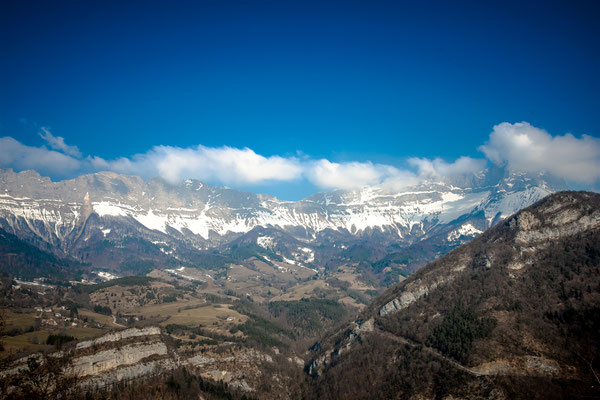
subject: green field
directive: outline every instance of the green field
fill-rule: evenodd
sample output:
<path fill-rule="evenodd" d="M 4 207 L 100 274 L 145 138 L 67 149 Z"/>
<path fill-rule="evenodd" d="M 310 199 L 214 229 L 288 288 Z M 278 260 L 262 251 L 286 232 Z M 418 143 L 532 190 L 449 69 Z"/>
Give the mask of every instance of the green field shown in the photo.
<path fill-rule="evenodd" d="M 4 330 L 7 331 L 14 328 L 22 329 L 26 329 L 35 324 L 36 312 L 26 312 L 18 313 L 8 309 L 3 309 L 4 317 L 4 321 L 5 325 Z"/>
<path fill-rule="evenodd" d="M 50 349 L 53 347 L 45 344 L 48 337 L 51 334 L 63 333 L 74 337 L 79 340 L 86 339 L 90 339 L 101 335 L 106 332 L 106 330 L 93 328 L 77 327 L 68 327 L 64 329 L 58 330 L 43 329 L 38 331 L 25 333 L 20 335 L 3 337 L 2 342 L 7 353 L 14 351 L 20 351 L 41 350 Z"/>
<path fill-rule="evenodd" d="M 106 325 L 108 327 L 119 327 L 120 325 L 113 324 L 113 316 L 96 313 L 90 310 L 84 309 L 79 309 L 78 312 L 80 318 L 86 317 L 91 320 L 93 320 Z"/>
<path fill-rule="evenodd" d="M 229 308 L 229 305 L 207 304 L 200 301 L 181 302 L 167 303 L 143 307 L 138 310 L 137 314 L 143 316 L 147 319 L 159 318 L 165 320 L 160 323 L 164 326 L 170 324 L 193 326 L 204 325 L 202 326 L 222 325 L 225 321 L 237 324 L 245 322 L 247 317 Z M 227 321 L 227 318 L 233 318 L 233 321 Z"/>

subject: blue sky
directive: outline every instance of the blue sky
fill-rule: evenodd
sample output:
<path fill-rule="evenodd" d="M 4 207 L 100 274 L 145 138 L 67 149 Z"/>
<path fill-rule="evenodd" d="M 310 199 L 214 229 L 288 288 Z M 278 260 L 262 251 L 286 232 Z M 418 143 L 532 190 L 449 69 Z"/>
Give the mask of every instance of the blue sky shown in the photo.
<path fill-rule="evenodd" d="M 549 156 L 567 132 L 574 150 L 592 147 L 586 163 L 572 167 L 594 169 L 599 166 L 600 108 L 600 5 L 597 1 L 533 2 L 426 2 L 226 1 L 186 2 L 3 1 L 0 7 L 0 136 L 19 142 L 2 142 L 7 155 L 0 155 L 0 167 L 34 168 L 57 179 L 105 168 L 144 175 L 158 174 L 173 180 L 193 176 L 211 183 L 270 193 L 290 199 L 337 187 L 347 188 L 346 180 L 372 184 L 410 172 L 419 176 L 426 169 L 414 159 L 438 160 L 437 170 L 447 170 L 461 157 L 491 162 L 523 164 L 510 157 L 528 157 L 505 146 L 500 157 L 480 151 L 498 124 L 527 121 L 532 128 L 510 125 L 515 131 L 540 129 L 549 136 L 540 159 Z M 174 153 L 188 167 L 167 172 L 155 163 Z M 246 173 L 238 158 L 259 156 L 248 168 L 278 170 L 269 175 Z M 32 156 L 42 148 L 74 158 L 74 163 L 57 155 Z M 239 169 L 241 174 L 225 176 L 214 168 Z M 462 161 L 469 171 L 482 166 L 481 162 Z M 533 161 L 525 164 L 534 169 L 545 166 Z M 586 184 L 598 182 L 592 170 Z M 206 160 L 216 162 L 213 169 L 203 167 Z M 221 157 L 230 158 L 230 163 L 219 163 Z M 253 154 L 233 151 L 248 148 Z M 63 138 L 63 147 L 54 139 Z"/>

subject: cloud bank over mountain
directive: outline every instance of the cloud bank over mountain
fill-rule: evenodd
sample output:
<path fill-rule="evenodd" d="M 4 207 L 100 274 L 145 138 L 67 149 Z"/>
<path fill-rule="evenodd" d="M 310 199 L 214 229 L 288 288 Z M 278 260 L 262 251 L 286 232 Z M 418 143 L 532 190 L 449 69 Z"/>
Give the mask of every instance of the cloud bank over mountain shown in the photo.
<path fill-rule="evenodd" d="M 159 145 L 146 152 L 111 160 L 92 155 L 84 157 L 76 146 L 68 145 L 62 137 L 53 135 L 47 127 L 41 127 L 39 134 L 47 145 L 36 147 L 23 144 L 11 137 L 0 138 L 0 166 L 20 170 L 33 169 L 43 174 L 61 177 L 69 177 L 81 174 L 106 170 L 150 178 L 158 176 L 172 183 L 189 178 L 225 185 L 261 185 L 300 181 L 305 180 L 322 189 L 353 189 L 371 185 L 387 185 L 393 188 L 409 186 L 428 179 L 441 180 L 474 175 L 486 168 L 488 162 L 514 170 L 532 173 L 547 172 L 556 177 L 583 184 L 592 184 L 600 179 L 600 139 L 585 135 L 579 138 L 569 134 L 555 136 L 526 122 L 512 124 L 505 122 L 495 126 L 486 143 L 478 148 L 487 158 L 477 159 L 464 156 L 450 162 L 441 159 L 409 158 L 404 167 L 368 162 L 335 162 L 325 159 L 313 159 L 306 157 L 263 156 L 248 148 L 194 146 L 187 148 Z"/>
<path fill-rule="evenodd" d="M 68 176 L 78 172 L 82 167 L 82 161 L 69 155 L 49 149 L 45 147 L 34 147 L 25 145 L 11 137 L 2 137 L 0 140 L 0 165 L 4 167 L 9 167 L 18 170 L 25 170 L 32 169 L 44 174 L 63 176 Z"/>
<path fill-rule="evenodd" d="M 580 138 L 567 134 L 560 136 L 553 136 L 544 130 L 535 127 L 526 122 L 512 124 L 504 122 L 494 127 L 488 142 L 479 148 L 489 160 L 498 165 L 507 165 L 512 169 L 530 172 L 537 172 L 546 171 L 557 177 L 582 183 L 592 183 L 600 179 L 600 139 L 585 135 Z"/>
<path fill-rule="evenodd" d="M 266 157 L 258 154 L 248 148 L 240 149 L 228 147 L 212 148 L 199 145 L 192 148 L 183 148 L 167 146 L 156 146 L 146 153 L 135 155 L 131 158 L 125 158 L 109 161 L 96 157 L 90 160 L 95 170 L 110 170 L 116 172 L 151 177 L 159 176 L 173 183 L 186 178 L 193 178 L 209 181 L 215 181 L 225 184 L 258 184 L 271 181 L 288 181 L 299 179 L 302 174 L 302 167 L 297 159 L 274 156 Z"/>

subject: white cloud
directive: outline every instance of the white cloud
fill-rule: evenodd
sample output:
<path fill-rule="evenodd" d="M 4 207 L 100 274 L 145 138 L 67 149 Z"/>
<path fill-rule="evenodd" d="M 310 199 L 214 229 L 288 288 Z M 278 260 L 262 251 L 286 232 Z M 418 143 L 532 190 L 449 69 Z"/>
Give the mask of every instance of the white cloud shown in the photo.
<path fill-rule="evenodd" d="M 321 188 L 328 189 L 354 189 L 366 186 L 379 184 L 393 177 L 401 175 L 401 172 L 396 168 L 388 165 L 378 164 L 374 164 L 370 162 L 355 162 L 335 163 L 325 159 L 306 163 L 305 170 L 305 174 L 309 181 Z"/>
<path fill-rule="evenodd" d="M 55 175 L 63 177 L 75 173 L 80 169 L 81 165 L 80 161 L 68 155 L 42 147 L 34 147 L 25 145 L 10 137 L 2 137 L 0 140 L 0 165 L 4 167 L 10 167 L 19 170 L 24 170 L 33 169 L 43 174 Z"/>
<path fill-rule="evenodd" d="M 302 169 L 298 160 L 294 158 L 285 158 L 277 156 L 266 157 L 258 154 L 249 148 L 240 149 L 228 147 L 212 148 L 201 146 L 190 148 L 182 148 L 166 146 L 157 146 L 146 153 L 135 155 L 131 159 L 123 158 L 112 161 L 107 161 L 97 157 L 90 160 L 97 169 L 109 169 L 116 172 L 135 174 L 146 177 L 160 176 L 170 182 L 174 183 L 186 178 L 191 178 L 228 184 L 260 184 L 271 181 L 291 181 L 301 177 Z"/>
<path fill-rule="evenodd" d="M 216 184 L 237 185 L 255 185 L 279 182 L 287 182 L 305 179 L 321 189 L 355 189 L 372 185 L 382 185 L 391 190 L 395 190 L 416 184 L 425 179 L 441 179 L 452 174 L 472 172 L 481 160 L 475 160 L 464 157 L 453 163 L 448 163 L 440 159 L 411 159 L 409 164 L 417 169 L 416 173 L 410 170 L 402 169 L 389 165 L 369 162 L 332 162 L 326 159 L 314 160 L 275 156 L 265 157 L 248 148 L 241 149 L 228 147 L 212 148 L 199 145 L 191 148 L 183 148 L 167 146 L 156 146 L 147 152 L 112 160 L 108 160 L 95 156 L 82 157 L 77 158 L 48 149 L 44 146 L 38 148 L 24 145 L 11 138 L 3 138 L 4 143 L 0 156 L 0 165 L 20 170 L 33 169 L 44 173 L 63 177 L 104 170 L 150 178 L 158 176 L 172 183 L 176 183 L 187 178 L 194 178 Z M 64 150 L 74 146 L 67 146 L 62 139 L 58 141 L 49 131 L 43 130 L 47 141 Z"/>
<path fill-rule="evenodd" d="M 440 159 L 408 158 L 408 168 L 399 168 L 391 165 L 368 162 L 333 162 L 327 159 L 313 160 L 307 157 L 263 156 L 248 148 L 219 147 L 215 148 L 200 145 L 188 148 L 165 146 L 156 146 L 144 153 L 108 160 L 95 156 L 83 157 L 77 147 L 67 145 L 62 137 L 55 137 L 47 128 L 42 128 L 41 136 L 54 151 L 45 146 L 35 147 L 25 145 L 10 137 L 0 138 L 0 166 L 14 168 L 18 170 L 33 169 L 41 173 L 58 177 L 72 177 L 80 174 L 105 170 L 149 178 L 159 176 L 174 184 L 185 178 L 196 178 L 213 184 L 240 185 L 245 186 L 305 180 L 322 189 L 355 189 L 372 185 L 379 185 L 390 190 L 396 190 L 428 180 L 455 182 L 469 182 L 463 179 L 480 173 L 486 166 L 487 160 L 463 157 L 451 162 Z M 496 126 L 489 137 L 489 141 L 479 148 L 489 160 L 498 165 L 507 165 L 510 169 L 531 172 L 547 171 L 553 175 L 576 182 L 589 183 L 597 182 L 600 177 L 600 140 L 586 135 L 576 139 L 573 135 L 553 136 L 524 122 L 515 124 L 503 123 Z"/>
<path fill-rule="evenodd" d="M 39 136 L 47 142 L 47 143 L 52 149 L 57 150 L 67 155 L 79 158 L 83 155 L 76 146 L 71 146 L 66 144 L 63 137 L 53 135 L 48 128 L 42 126 Z"/>
<path fill-rule="evenodd" d="M 600 140 L 584 134 L 580 139 L 570 134 L 562 136 L 553 136 L 544 130 L 535 127 L 526 122 L 511 124 L 507 122 L 494 126 L 488 142 L 479 147 L 489 160 L 498 165 L 507 165 L 510 169 L 534 173 L 545 171 L 557 177 L 581 183 L 592 183 L 600 179 Z"/>
<path fill-rule="evenodd" d="M 173 181 L 186 177 L 193 177 L 208 180 L 215 180 L 228 184 L 256 184 L 271 181 L 289 181 L 297 179 L 301 176 L 301 168 L 297 160 L 293 158 L 285 158 L 277 156 L 265 157 L 256 153 L 249 148 L 239 149 L 229 147 L 211 148 L 200 146 L 193 149 L 186 149 L 160 146 L 153 149 L 151 157 L 156 159 L 156 164 L 159 174 L 166 179 Z"/>
<path fill-rule="evenodd" d="M 415 172 L 407 170 L 398 170 L 396 174 L 387 178 L 381 183 L 381 187 L 385 189 L 391 193 L 397 192 L 403 189 L 408 187 L 417 185 L 423 181 L 423 178 L 418 176 Z"/>
<path fill-rule="evenodd" d="M 464 156 L 459 158 L 455 161 L 450 163 L 438 158 L 432 160 L 424 158 L 411 158 L 408 160 L 409 164 L 416 168 L 418 176 L 425 178 L 435 178 L 439 179 L 448 178 L 453 178 L 461 176 L 476 174 L 482 171 L 485 167 L 486 161 L 482 159 L 475 159 Z"/>

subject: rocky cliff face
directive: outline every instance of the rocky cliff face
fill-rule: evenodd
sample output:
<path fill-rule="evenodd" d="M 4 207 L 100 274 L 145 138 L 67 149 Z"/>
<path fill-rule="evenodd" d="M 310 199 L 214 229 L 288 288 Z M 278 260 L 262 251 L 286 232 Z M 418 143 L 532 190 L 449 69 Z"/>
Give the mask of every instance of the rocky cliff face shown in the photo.
<path fill-rule="evenodd" d="M 180 367 L 189 368 L 210 381 L 227 383 L 229 387 L 243 392 L 252 393 L 257 391 L 257 385 L 263 372 L 260 367 L 262 363 L 273 364 L 272 356 L 247 348 L 232 350 L 225 353 L 208 351 L 201 354 L 183 356 L 168 346 L 158 327 L 148 327 L 146 328 L 132 328 L 108 334 L 92 340 L 80 342 L 74 347 L 49 355 L 50 358 L 64 358 L 63 375 L 76 377 L 77 385 L 84 389 L 91 388 L 103 388 L 121 382 L 164 373 Z M 0 373 L 3 379 L 16 375 L 29 368 L 28 358 L 21 358 Z M 44 358 L 37 354 L 31 356 L 44 363 Z"/>
<path fill-rule="evenodd" d="M 157 374 L 173 368 L 177 365 L 177 360 L 162 339 L 160 329 L 156 327 L 140 329 L 134 328 L 111 334 L 106 335 L 94 340 L 79 342 L 76 347 L 49 355 L 50 359 L 68 356 L 62 366 L 65 375 L 77 377 L 78 385 L 85 387 L 87 386 L 102 387 L 116 383 L 123 379 L 132 379 L 151 374 Z M 14 362 L 12 366 L 3 372 L 4 377 L 17 374 L 28 369 L 28 358 L 23 358 Z M 38 353 L 29 357 L 37 358 L 40 362 L 44 362 L 42 357 Z"/>

